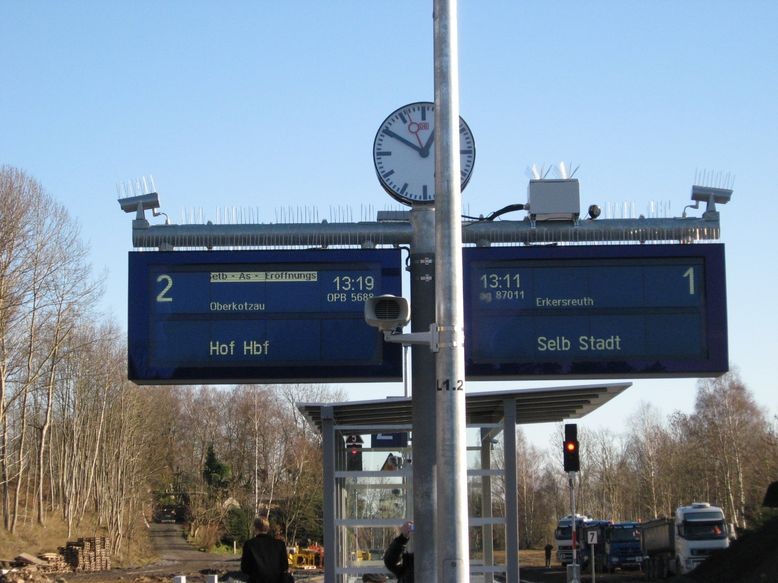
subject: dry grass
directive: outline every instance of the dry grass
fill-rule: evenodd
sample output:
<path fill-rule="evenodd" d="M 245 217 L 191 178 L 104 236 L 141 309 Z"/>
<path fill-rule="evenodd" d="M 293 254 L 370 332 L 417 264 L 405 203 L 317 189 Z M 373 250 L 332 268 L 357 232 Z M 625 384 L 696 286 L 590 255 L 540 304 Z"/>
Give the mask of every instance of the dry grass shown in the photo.
<path fill-rule="evenodd" d="M 0 558 L 8 559 L 16 556 L 23 552 L 34 555 L 46 552 L 57 552 L 58 547 L 64 546 L 67 541 L 67 527 L 59 517 L 52 517 L 48 519 L 45 528 L 21 520 L 14 535 L 0 527 Z M 95 536 L 89 532 L 78 536 Z"/>
<path fill-rule="evenodd" d="M 519 555 L 519 562 L 520 566 L 531 567 L 543 567 L 545 564 L 545 554 L 543 550 L 531 549 L 533 550 L 520 550 Z"/>
<path fill-rule="evenodd" d="M 73 532 L 68 536 L 67 527 L 63 520 L 57 516 L 47 518 L 46 527 L 41 527 L 26 521 L 20 521 L 15 534 L 11 534 L 0 526 L 0 559 L 12 559 L 22 553 L 26 553 L 36 556 L 41 553 L 56 552 L 59 547 L 64 547 L 68 541 L 73 541 L 83 537 L 107 536 L 104 529 L 96 528 L 91 522 L 74 528 Z M 121 555 L 112 557 L 115 566 L 140 565 L 156 559 L 150 546 L 144 523 L 140 520 L 135 530 L 138 535 L 131 541 L 125 540 Z"/>
<path fill-rule="evenodd" d="M 545 558 L 544 551 L 535 549 L 527 550 L 523 549 L 519 551 L 519 564 L 523 567 L 543 567 L 545 564 Z M 505 563 L 505 551 L 495 551 L 494 554 L 496 563 L 503 564 Z"/>

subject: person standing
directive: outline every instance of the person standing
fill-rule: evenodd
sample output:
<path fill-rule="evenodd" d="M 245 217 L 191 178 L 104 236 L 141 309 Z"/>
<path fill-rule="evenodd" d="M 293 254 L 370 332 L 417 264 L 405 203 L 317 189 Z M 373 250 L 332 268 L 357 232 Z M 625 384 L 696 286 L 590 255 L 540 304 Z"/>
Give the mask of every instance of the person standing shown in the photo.
<path fill-rule="evenodd" d="M 271 534 L 268 520 L 263 517 L 257 517 L 254 521 L 255 537 L 246 541 L 243 546 L 241 561 L 241 571 L 249 576 L 249 583 L 283 583 L 289 568 L 287 550 L 284 542 L 275 538 Z"/>
<path fill-rule="evenodd" d="M 552 552 L 554 547 L 551 543 L 547 543 L 544 548 L 545 554 L 545 567 L 548 567 L 547 568 L 551 566 L 551 560 Z"/>
<path fill-rule="evenodd" d="M 403 524 L 397 537 L 391 542 L 384 555 L 384 563 L 387 569 L 393 573 L 397 578 L 399 583 L 414 583 L 414 568 L 413 553 L 406 552 L 406 546 L 410 540 L 410 536 L 413 530 L 413 521 L 408 521 Z"/>

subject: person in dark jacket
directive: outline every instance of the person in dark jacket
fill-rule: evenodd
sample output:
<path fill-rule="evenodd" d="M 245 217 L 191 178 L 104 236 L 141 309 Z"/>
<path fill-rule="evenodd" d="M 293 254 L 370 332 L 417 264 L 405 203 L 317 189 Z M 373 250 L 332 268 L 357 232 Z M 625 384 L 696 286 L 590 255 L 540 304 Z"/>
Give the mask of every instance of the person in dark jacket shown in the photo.
<path fill-rule="evenodd" d="M 243 546 L 241 561 L 241 571 L 247 575 L 250 583 L 283 583 L 285 574 L 289 570 L 287 550 L 284 542 L 275 538 L 271 535 L 268 520 L 263 517 L 257 517 L 254 522 L 255 537 L 246 541 Z"/>
<path fill-rule="evenodd" d="M 414 583 L 414 568 L 413 553 L 406 552 L 406 546 L 410 540 L 410 536 L 413 530 L 413 522 L 409 521 L 404 523 L 400 529 L 399 535 L 391 542 L 384 555 L 384 563 L 387 569 L 393 573 L 397 578 L 399 583 Z"/>

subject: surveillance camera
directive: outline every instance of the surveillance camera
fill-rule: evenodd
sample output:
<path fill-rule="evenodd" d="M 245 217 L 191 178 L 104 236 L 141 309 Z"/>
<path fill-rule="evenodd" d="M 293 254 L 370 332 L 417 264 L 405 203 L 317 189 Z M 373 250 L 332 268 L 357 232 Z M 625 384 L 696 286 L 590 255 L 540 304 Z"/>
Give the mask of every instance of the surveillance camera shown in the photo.
<path fill-rule="evenodd" d="M 716 204 L 725 204 L 730 201 L 733 191 L 727 188 L 710 187 L 697 185 L 692 185 L 692 199 L 695 205 L 687 205 L 684 209 L 682 216 L 686 218 L 686 208 L 698 209 L 700 202 L 706 202 L 706 210 L 704 216 L 709 213 L 716 213 Z"/>
<path fill-rule="evenodd" d="M 154 210 L 160 208 L 159 194 L 154 192 L 144 194 L 120 199 L 118 201 L 122 210 L 127 213 L 137 212 L 141 212 L 145 210 Z"/>
<path fill-rule="evenodd" d="M 601 210 L 599 206 L 595 204 L 593 204 L 589 206 L 588 211 L 589 218 L 592 220 L 596 219 L 600 216 L 601 212 Z"/>
<path fill-rule="evenodd" d="M 366 323 L 385 332 L 387 331 L 392 332 L 402 327 L 410 321 L 410 314 L 408 302 L 405 298 L 386 294 L 370 298 L 365 302 L 364 313 Z"/>
<path fill-rule="evenodd" d="M 691 199 L 696 202 L 703 202 L 721 204 L 727 204 L 731 199 L 733 191 L 731 189 L 693 185 Z"/>

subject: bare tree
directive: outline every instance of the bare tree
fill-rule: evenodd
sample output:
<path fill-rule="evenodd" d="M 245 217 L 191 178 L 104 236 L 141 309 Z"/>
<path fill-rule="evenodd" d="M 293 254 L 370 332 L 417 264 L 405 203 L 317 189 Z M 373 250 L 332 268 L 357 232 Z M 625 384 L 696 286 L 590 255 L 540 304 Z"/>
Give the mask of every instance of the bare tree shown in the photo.
<path fill-rule="evenodd" d="M 91 281 L 77 227 L 64 208 L 53 201 L 36 182 L 18 170 L 5 167 L 0 169 L 0 194 L 4 201 L 0 214 L 0 224 L 3 230 L 0 252 L 0 426 L 0 473 L 3 477 L 4 525 L 12 531 L 16 529 L 22 484 L 30 482 L 25 473 L 32 468 L 37 472 L 36 491 L 40 489 L 46 433 L 51 419 L 45 415 L 38 442 L 37 463 L 31 463 L 32 452 L 28 450 L 30 419 L 38 416 L 37 406 L 41 400 L 33 393 L 52 388 L 55 368 L 60 348 L 72 328 L 76 310 L 96 294 L 100 287 Z M 8 435 L 8 407 L 18 400 L 16 429 L 14 435 Z M 9 437 L 13 439 L 15 456 L 12 462 Z M 38 516 L 42 523 L 40 496 Z M 9 493 L 11 479 L 15 484 L 13 491 Z M 12 466 L 14 470 L 12 477 L 9 470 Z"/>
<path fill-rule="evenodd" d="M 588 459 L 591 466 L 590 477 L 594 482 L 593 489 L 595 489 L 593 515 L 621 519 L 632 514 L 627 510 L 626 497 L 631 490 L 630 485 L 632 480 L 627 471 L 624 451 L 619 437 L 609 430 L 605 429 L 597 431 L 587 432 L 589 454 Z"/>
<path fill-rule="evenodd" d="M 755 402 L 736 372 L 730 372 L 718 378 L 699 380 L 694 413 L 690 420 L 690 436 L 694 441 L 696 451 L 710 461 L 714 462 L 721 489 L 718 497 L 726 507 L 729 515 L 736 526 L 746 528 L 749 509 L 748 499 L 754 500 L 760 493 L 753 491 L 761 485 L 765 487 L 768 480 L 761 473 L 762 462 L 746 454 L 750 452 L 759 451 L 768 438 L 769 428 L 765 413 Z"/>
<path fill-rule="evenodd" d="M 628 454 L 643 492 L 643 496 L 640 502 L 641 508 L 637 514 L 654 518 L 667 513 L 668 504 L 665 495 L 666 489 L 663 483 L 663 451 L 668 439 L 668 434 L 661 421 L 657 409 L 646 403 L 642 403 L 637 411 L 629 420 L 628 424 L 631 428 L 628 439 L 630 444 Z"/>
<path fill-rule="evenodd" d="M 4 200 L 0 208 L 0 485 L 2 492 L 3 525 L 7 529 L 11 529 L 12 515 L 10 482 L 17 477 L 12 474 L 9 446 L 10 439 L 8 413 L 15 400 L 25 398 L 26 392 L 18 389 L 18 379 L 23 369 L 23 362 L 18 347 L 25 344 L 23 335 L 19 329 L 19 323 L 26 315 L 25 307 L 29 300 L 31 255 L 29 241 L 33 239 L 34 226 L 28 219 L 31 210 L 44 196 L 39 184 L 17 169 L 5 166 L 0 168 L 0 199 Z"/>
<path fill-rule="evenodd" d="M 543 458 L 541 452 L 529 442 L 524 432 L 519 428 L 516 434 L 516 457 L 518 496 L 518 506 L 520 514 L 519 523 L 522 529 L 524 547 L 531 548 L 541 537 L 542 524 L 539 519 L 538 512 Z"/>

